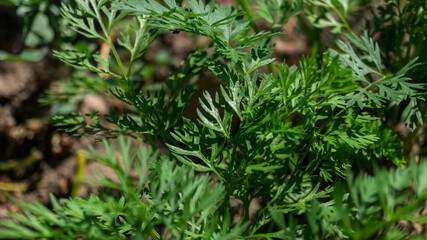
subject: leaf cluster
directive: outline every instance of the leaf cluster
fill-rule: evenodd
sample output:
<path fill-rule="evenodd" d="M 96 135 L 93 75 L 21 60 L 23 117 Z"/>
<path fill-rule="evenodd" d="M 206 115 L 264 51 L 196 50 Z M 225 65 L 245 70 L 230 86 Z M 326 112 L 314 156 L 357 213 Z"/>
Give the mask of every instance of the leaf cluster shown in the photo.
<path fill-rule="evenodd" d="M 89 156 L 115 170 L 119 183 L 101 174 L 98 182 L 103 186 L 119 192 L 118 197 L 113 194 L 58 201 L 52 197 L 54 211 L 23 204 L 24 214 L 12 216 L 23 224 L 5 221 L 8 236 L 18 238 L 17 229 L 22 229 L 29 234 L 26 238 L 68 236 L 85 238 L 226 239 L 301 239 L 350 238 L 365 239 L 371 237 L 390 239 L 413 235 L 397 223 L 402 219 L 416 223 L 426 223 L 424 218 L 414 217 L 427 197 L 422 174 L 426 169 L 425 159 L 407 166 L 402 149 L 403 141 L 387 123 L 388 110 L 395 106 L 405 106 L 397 118 L 412 129 L 421 129 L 424 123 L 425 83 L 412 80 L 411 76 L 423 63 L 415 55 L 397 69 L 389 69 L 382 45 L 376 43 L 370 34 L 356 36 L 347 19 L 361 3 L 357 1 L 258 1 L 256 16 L 266 19 L 275 29 L 287 22 L 289 16 L 282 16 L 277 11 L 285 9 L 291 15 L 304 15 L 315 28 L 330 28 L 348 41 L 336 40 L 335 46 L 320 54 L 302 57 L 298 66 L 290 66 L 271 57 L 274 48 L 270 39 L 279 34 L 258 31 L 246 0 L 239 2 L 244 11 L 195 0 L 191 0 L 187 5 L 172 0 L 158 1 L 77 0 L 75 4 L 63 5 L 61 13 L 74 30 L 86 37 L 98 39 L 109 45 L 111 52 L 107 57 L 80 48 L 55 52 L 58 58 L 74 68 L 105 75 L 115 84 L 102 83 L 102 79 L 86 78 L 74 86 L 101 92 L 129 105 L 129 109 L 104 115 L 75 113 L 55 117 L 58 127 L 77 136 L 92 134 L 103 137 L 107 156 L 101 156 L 92 150 Z M 209 48 L 193 51 L 174 73 L 158 87 L 147 86 L 137 90 L 136 72 L 132 68 L 133 64 L 159 35 L 168 32 L 185 32 L 210 39 Z M 198 100 L 197 119 L 192 120 L 183 116 L 195 91 L 194 82 L 204 72 L 210 72 L 221 81 L 218 92 L 205 91 Z M 169 153 L 165 156 L 151 155 L 141 147 L 134 149 L 121 138 L 124 134 L 158 149 L 158 141 L 163 142 Z M 128 20 L 129 28 L 115 41 L 111 36 L 115 25 Z M 104 140 L 118 137 L 122 162 L 115 156 L 113 147 Z M 251 204 L 258 201 L 263 204 L 255 213 L 251 213 Z M 242 202 L 239 208 L 232 207 L 230 201 Z M 137 179 L 130 177 L 131 168 L 137 172 Z M 374 170 L 386 165 L 390 170 Z M 32 222 L 36 215 L 41 220 Z M 77 93 L 70 91 L 67 97 Z"/>
<path fill-rule="evenodd" d="M 37 238 L 66 239 L 82 238 L 87 239 L 160 239 L 159 229 L 164 229 L 163 237 L 178 239 L 192 238 L 197 239 L 231 239 L 235 236 L 240 235 L 244 226 L 230 226 L 230 216 L 224 220 L 215 212 L 223 200 L 221 196 L 225 190 L 222 184 L 211 185 L 208 175 L 197 176 L 194 171 L 185 166 L 179 167 L 164 156 L 160 157 L 157 152 L 153 152 L 141 146 L 131 150 L 131 143 L 122 137 L 118 140 L 120 155 L 117 155 L 113 142 L 103 141 L 105 154 L 99 154 L 93 147 L 86 153 L 87 157 L 105 165 L 114 170 L 115 176 L 106 176 L 99 171 L 94 181 L 102 187 L 118 191 L 120 195 L 116 198 L 109 192 L 105 192 L 99 196 L 92 194 L 86 198 L 66 199 L 57 200 L 54 195 L 50 194 L 52 210 L 39 203 L 18 203 L 23 210 L 23 215 L 17 214 L 10 215 L 19 222 L 7 220 L 2 221 L 3 230 L 0 238 L 20 238 L 33 239 Z M 136 179 L 131 176 L 131 168 L 137 173 Z"/>

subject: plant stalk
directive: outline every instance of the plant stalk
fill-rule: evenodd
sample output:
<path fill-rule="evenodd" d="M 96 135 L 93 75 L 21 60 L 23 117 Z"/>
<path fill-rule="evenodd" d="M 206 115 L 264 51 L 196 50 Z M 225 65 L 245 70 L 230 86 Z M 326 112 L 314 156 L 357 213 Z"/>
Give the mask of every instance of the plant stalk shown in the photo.
<path fill-rule="evenodd" d="M 253 18 L 252 12 L 247 1 L 248 0 L 236 0 L 236 3 L 242 6 L 243 8 L 246 12 L 248 18 L 251 25 L 255 31 L 255 32 L 259 32 L 259 29 L 255 22 Z"/>

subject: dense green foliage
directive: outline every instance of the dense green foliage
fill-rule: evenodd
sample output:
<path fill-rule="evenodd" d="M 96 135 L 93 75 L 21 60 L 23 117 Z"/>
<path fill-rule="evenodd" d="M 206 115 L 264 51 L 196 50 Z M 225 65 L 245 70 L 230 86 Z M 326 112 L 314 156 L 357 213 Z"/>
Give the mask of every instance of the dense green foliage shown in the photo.
<path fill-rule="evenodd" d="M 426 158 L 408 163 L 404 156 L 403 139 L 394 131 L 400 121 L 413 131 L 423 128 L 425 119 L 426 86 L 421 80 L 425 73 L 427 5 L 424 1 L 389 1 L 374 11 L 373 19 L 365 25 L 375 24 L 359 36 L 348 21 L 349 16 L 360 13 L 360 7 L 367 1 L 276 1 L 264 0 L 254 1 L 255 9 L 250 9 L 247 0 L 236 1 L 239 9 L 193 0 L 185 4 L 172 0 L 157 1 L 137 0 L 78 0 L 71 4 L 62 6 L 61 13 L 75 31 L 87 38 L 98 39 L 110 45 L 111 53 L 105 60 L 99 53 L 80 47 L 55 52 L 55 56 L 74 68 L 87 71 L 66 85 L 66 98 L 79 94 L 78 89 L 109 95 L 129 105 L 129 110 L 104 115 L 75 113 L 55 116 L 58 127 L 77 136 L 95 134 L 104 138 L 106 156 L 92 150 L 87 153 L 88 157 L 115 169 L 118 183 L 100 173 L 98 180 L 99 185 L 111 190 L 100 196 L 58 200 L 52 195 L 53 211 L 38 204 L 22 203 L 23 215 L 13 214 L 14 221 L 3 221 L 2 238 L 105 239 L 284 239 L 369 239 L 416 239 L 416 232 L 399 224 L 401 220 L 422 224 L 427 224 L 427 217 L 417 215 L 427 199 Z M 137 62 L 158 36 L 165 32 L 185 32 L 211 39 L 208 49 L 195 49 L 174 73 L 158 87 L 140 86 L 142 65 Z M 310 37 L 319 34 L 323 28 L 336 35 L 337 41 L 330 46 L 313 39 L 313 56 L 304 56 L 297 67 L 270 58 L 274 48 L 272 39 L 292 16 L 297 16 Z M 206 91 L 200 101 L 196 122 L 182 116 L 195 90 L 194 82 L 204 70 L 213 73 L 222 83 L 219 91 L 212 95 Z M 122 136 L 132 137 L 151 146 L 153 153 L 141 146 L 134 148 Z M 392 34 L 397 36 L 391 41 L 375 42 L 372 37 L 375 33 Z M 258 31 L 257 18 L 261 18 L 272 25 L 273 32 Z M 110 36 L 117 26 L 126 26 L 116 41 Z M 169 156 L 158 154 L 159 140 L 169 149 Z M 105 140 L 119 137 L 118 157 L 113 146 Z M 262 206 L 251 216 L 250 203 L 260 201 Z M 63 101 L 60 95 L 51 95 L 46 102 Z M 238 210 L 229 203 L 236 198 L 243 204 Z M 139 174 L 137 179 L 131 178 L 131 168 Z M 389 118 L 397 118 L 397 122 L 387 123 Z M 102 79 L 99 74 L 108 75 L 108 81 Z M 411 10 L 420 13 L 410 18 Z M 398 26 L 390 25 L 393 21 L 399 22 Z"/>

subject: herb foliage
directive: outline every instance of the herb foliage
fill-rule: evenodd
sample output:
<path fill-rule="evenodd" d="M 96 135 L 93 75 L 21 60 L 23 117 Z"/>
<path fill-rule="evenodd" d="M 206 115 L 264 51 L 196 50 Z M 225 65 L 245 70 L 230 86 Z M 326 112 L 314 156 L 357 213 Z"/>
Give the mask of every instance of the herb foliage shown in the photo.
<path fill-rule="evenodd" d="M 63 4 L 61 14 L 75 31 L 88 38 L 99 39 L 110 46 L 111 54 L 105 59 L 98 53 L 78 48 L 54 52 L 60 60 L 77 69 L 87 70 L 87 74 L 68 87 L 86 86 L 89 90 L 109 95 L 129 105 L 129 109 L 120 113 L 82 115 L 78 113 L 55 116 L 58 127 L 77 136 L 96 134 L 102 136 L 107 155 L 98 154 L 92 149 L 87 156 L 114 169 L 119 181 L 115 182 L 100 173 L 98 180 L 99 185 L 119 191 L 118 197 L 111 194 L 93 195 L 83 198 L 58 200 L 52 195 L 53 211 L 38 204 L 22 203 L 23 215 L 12 214 L 13 221 L 3 221 L 2 238 L 107 239 L 332 239 L 336 237 L 344 239 L 398 239 L 415 236 L 415 232 L 399 224 L 400 219 L 424 225 L 427 218 L 416 214 L 422 207 L 427 197 L 425 173 L 427 169 L 426 158 L 408 164 L 403 157 L 402 138 L 385 122 L 391 108 L 403 108 L 399 112 L 400 120 L 414 131 L 423 127 L 425 117 L 426 85 L 416 77 L 423 72 L 425 47 L 420 41 L 422 29 L 412 30 L 405 57 L 396 54 L 396 61 L 390 62 L 387 56 L 400 53 L 395 47 L 376 43 L 368 31 L 358 37 L 347 19 L 364 1 L 257 1 L 254 14 L 246 1 L 237 1 L 238 9 L 192 0 L 186 4 L 173 0 L 158 1 L 78 0 L 73 4 Z M 184 32 L 210 38 L 209 49 L 196 49 L 158 89 L 139 88 L 137 61 L 158 36 L 165 32 Z M 271 57 L 274 48 L 271 39 L 281 34 L 278 30 L 295 14 L 313 29 L 328 28 L 341 39 L 323 53 L 302 57 L 299 66 L 290 66 Z M 200 99 L 197 122 L 182 116 L 195 90 L 192 80 L 204 71 L 212 72 L 222 83 L 219 91 L 212 95 L 206 91 Z M 386 16 L 394 13 L 388 8 L 399 7 L 405 12 L 414 7 L 420 12 L 420 17 L 403 22 L 409 29 L 416 29 L 412 22 L 422 23 L 426 12 L 421 0 L 415 6 L 404 1 L 387 1 L 387 7 L 378 7 L 379 15 Z M 128 136 L 150 145 L 154 153 L 139 145 L 134 150 L 122 136 Z M 374 32 L 382 32 L 390 19 L 374 16 Z M 255 18 L 262 18 L 272 25 L 273 32 L 259 31 Z M 116 41 L 111 37 L 115 27 L 124 22 L 128 25 Z M 119 138 L 120 165 L 113 146 L 106 139 Z M 169 156 L 157 153 L 159 139 L 170 151 Z M 242 203 L 240 215 L 230 204 L 235 198 Z M 263 205 L 252 215 L 250 205 L 259 200 Z M 108 76 L 109 84 L 99 79 L 99 73 Z M 132 167 L 139 175 L 133 180 L 129 172 Z M 51 95 L 50 102 L 61 100 L 60 96 Z M 409 18 L 405 14 L 392 17 Z M 387 170 L 379 166 L 394 166 Z M 69 96 L 79 92 L 68 91 Z M 410 46 L 416 46 L 411 54 Z"/>

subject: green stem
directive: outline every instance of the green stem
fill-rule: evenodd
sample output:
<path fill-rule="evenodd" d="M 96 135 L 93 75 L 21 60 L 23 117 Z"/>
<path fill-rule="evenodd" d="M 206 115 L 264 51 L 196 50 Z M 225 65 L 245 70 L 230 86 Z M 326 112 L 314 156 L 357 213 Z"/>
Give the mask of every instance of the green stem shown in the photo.
<path fill-rule="evenodd" d="M 259 30 L 253 18 L 252 12 L 247 1 L 248 0 L 236 0 L 237 4 L 241 5 L 246 12 L 246 13 L 251 25 L 255 31 L 255 32 L 259 32 Z"/>
<path fill-rule="evenodd" d="M 117 52 L 113 42 L 111 39 L 109 30 L 107 30 L 107 29 L 103 21 L 102 22 L 102 17 L 98 9 L 96 8 L 95 7 L 96 18 L 99 23 L 105 37 L 104 42 L 106 39 L 106 41 L 109 45 L 111 50 L 120 69 L 123 75 L 124 80 L 129 81 L 129 78 L 126 70 L 125 69 L 123 64 Z M 109 26 L 109 29 L 111 29 L 111 26 Z"/>
<path fill-rule="evenodd" d="M 139 47 L 141 44 L 143 37 L 144 39 L 144 34 L 146 19 L 143 19 L 147 16 L 143 15 L 141 18 L 137 17 L 140 26 L 139 29 L 139 30 L 136 34 L 136 40 L 134 44 L 133 48 L 131 52 L 131 56 L 128 68 L 127 75 L 130 76 L 132 67 L 132 65 L 135 59 L 135 55 L 139 49 Z"/>
<path fill-rule="evenodd" d="M 355 36 L 347 20 L 346 19 L 341 13 L 334 5 L 332 8 L 336 13 L 339 17 L 340 19 L 343 23 L 345 27 L 351 36 L 355 37 Z"/>
<path fill-rule="evenodd" d="M 248 18 L 252 27 L 257 34 L 259 31 L 259 29 L 255 22 L 253 17 L 252 12 L 247 1 L 248 0 L 236 0 L 237 4 L 239 4 L 243 7 L 246 12 Z M 270 72 L 270 73 L 274 74 L 274 70 L 272 64 L 270 63 L 268 64 L 268 68 Z"/>
<path fill-rule="evenodd" d="M 108 41 L 107 41 L 110 46 L 112 52 L 116 60 L 123 75 L 123 78 L 127 81 L 129 81 L 129 77 L 120 58 L 115 48 L 114 44 L 109 36 L 108 37 Z"/>
<path fill-rule="evenodd" d="M 314 57 L 318 57 L 321 46 L 319 30 L 317 28 L 313 28 L 308 25 L 306 21 L 301 15 L 297 15 L 298 24 L 299 26 L 307 37 L 308 38 L 311 45 L 311 56 Z"/>
<path fill-rule="evenodd" d="M 84 174 L 86 167 L 86 161 L 81 150 L 80 149 L 77 153 L 78 165 L 75 180 L 73 187 L 72 186 L 71 198 L 76 198 L 81 185 L 82 180 L 84 176 Z"/>
<path fill-rule="evenodd" d="M 242 215 L 243 222 L 247 222 L 249 219 L 249 208 L 251 200 L 249 198 L 245 198 L 244 201 L 243 206 L 244 204 L 243 209 L 243 217 Z M 246 181 L 248 181 L 247 179 Z"/>
<path fill-rule="evenodd" d="M 345 109 L 343 109 L 339 112 L 336 114 L 332 114 L 332 116 L 328 118 L 328 120 L 320 127 L 319 128 L 315 133 L 315 136 L 320 135 L 320 133 L 331 121 L 336 119 L 340 117 L 341 114 L 347 110 L 347 109 L 343 108 Z"/>

